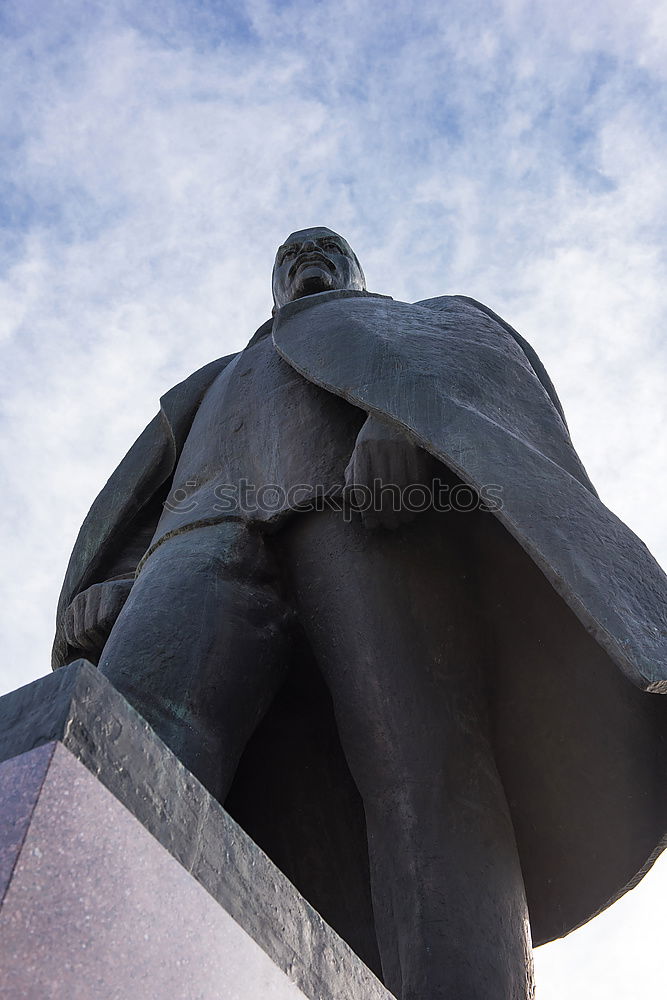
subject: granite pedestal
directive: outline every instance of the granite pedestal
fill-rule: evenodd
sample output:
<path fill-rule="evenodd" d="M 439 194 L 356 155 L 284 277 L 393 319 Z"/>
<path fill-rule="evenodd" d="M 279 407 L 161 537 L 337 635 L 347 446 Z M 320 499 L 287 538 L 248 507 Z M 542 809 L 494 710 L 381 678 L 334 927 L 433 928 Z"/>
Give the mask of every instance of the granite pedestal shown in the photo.
<path fill-rule="evenodd" d="M 74 998 L 102 1000 L 132 996 L 186 1000 L 300 1000 L 391 1000 L 391 995 L 226 812 L 185 769 L 138 714 L 92 665 L 81 660 L 0 699 L 0 996 L 10 998 Z"/>

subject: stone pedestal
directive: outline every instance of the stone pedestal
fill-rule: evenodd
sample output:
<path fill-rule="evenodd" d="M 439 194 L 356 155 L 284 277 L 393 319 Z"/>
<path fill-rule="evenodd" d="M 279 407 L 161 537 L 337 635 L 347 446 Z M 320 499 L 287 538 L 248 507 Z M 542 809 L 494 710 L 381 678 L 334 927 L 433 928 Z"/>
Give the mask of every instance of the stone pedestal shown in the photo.
<path fill-rule="evenodd" d="M 10 998 L 108 1000 L 127 997 L 214 1000 L 391 1000 L 391 995 L 203 787 L 183 767 L 136 712 L 91 665 L 82 660 L 0 699 L 0 996 Z"/>

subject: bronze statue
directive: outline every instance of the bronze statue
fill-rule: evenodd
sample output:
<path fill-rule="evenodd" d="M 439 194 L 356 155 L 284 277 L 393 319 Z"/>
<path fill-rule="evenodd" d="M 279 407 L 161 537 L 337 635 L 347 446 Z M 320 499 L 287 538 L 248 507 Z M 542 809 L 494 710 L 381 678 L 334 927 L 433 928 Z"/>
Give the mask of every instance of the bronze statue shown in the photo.
<path fill-rule="evenodd" d="M 659 853 L 667 827 L 665 703 L 653 694 L 667 692 L 667 579 L 640 540 L 601 503 L 574 449 L 555 390 L 532 347 L 490 309 L 465 296 L 443 296 L 411 304 L 367 292 L 359 261 L 345 240 L 326 228 L 294 232 L 278 250 L 273 274 L 274 312 L 241 353 L 212 362 L 163 396 L 160 409 L 97 498 L 77 540 L 60 598 L 54 666 L 83 655 L 96 663 L 188 767 L 223 803 L 400 1000 L 531 997 L 531 943 L 550 941 L 585 922 L 637 882 Z"/>

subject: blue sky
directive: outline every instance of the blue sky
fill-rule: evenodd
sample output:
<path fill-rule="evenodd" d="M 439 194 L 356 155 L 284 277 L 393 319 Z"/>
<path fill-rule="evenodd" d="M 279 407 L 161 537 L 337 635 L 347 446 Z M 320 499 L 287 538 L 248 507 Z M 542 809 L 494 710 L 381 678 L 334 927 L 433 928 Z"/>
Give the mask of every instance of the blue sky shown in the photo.
<path fill-rule="evenodd" d="M 603 498 L 667 565 L 667 520 L 664 514 L 667 345 L 666 184 L 667 8 L 612 0 L 587 10 L 568 0 L 426 3 L 338 2 L 182 2 L 5 0 L 0 9 L 0 365 L 4 575 L 2 691 L 47 672 L 54 606 L 67 559 L 81 520 L 100 487 L 155 409 L 159 394 L 202 364 L 243 346 L 270 311 L 270 270 L 275 248 L 290 231 L 314 224 L 329 225 L 347 237 L 359 255 L 371 289 L 408 300 L 448 293 L 472 294 L 500 313 L 537 348 L 563 400 L 576 446 Z M 667 873 L 659 866 L 640 888 L 584 930 L 537 954 L 542 999 L 661 997 L 657 928 L 667 915 Z"/>

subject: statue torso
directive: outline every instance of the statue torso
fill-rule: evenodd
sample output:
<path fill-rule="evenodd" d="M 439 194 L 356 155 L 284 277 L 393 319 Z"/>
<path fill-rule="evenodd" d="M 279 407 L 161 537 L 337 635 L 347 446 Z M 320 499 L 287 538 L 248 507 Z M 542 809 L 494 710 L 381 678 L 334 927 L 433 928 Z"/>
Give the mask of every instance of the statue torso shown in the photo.
<path fill-rule="evenodd" d="M 201 402 L 176 468 L 169 502 L 172 509 L 164 509 L 154 540 L 172 531 L 200 523 L 238 518 L 254 523 L 275 523 L 308 499 L 316 490 L 323 491 L 344 483 L 344 471 L 366 413 L 308 381 L 277 355 L 270 335 L 244 349 L 217 377 Z"/>

